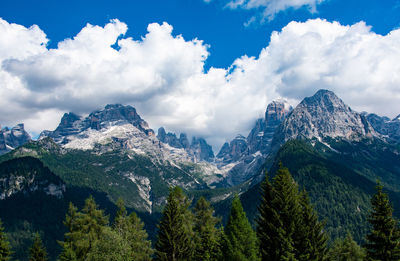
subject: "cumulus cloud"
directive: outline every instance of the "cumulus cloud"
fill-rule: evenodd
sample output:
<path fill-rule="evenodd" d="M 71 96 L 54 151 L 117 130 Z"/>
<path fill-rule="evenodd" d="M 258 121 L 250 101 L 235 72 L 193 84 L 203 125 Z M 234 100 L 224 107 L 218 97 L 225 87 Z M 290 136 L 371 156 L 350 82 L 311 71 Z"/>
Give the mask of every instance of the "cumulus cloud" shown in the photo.
<path fill-rule="evenodd" d="M 305 7 L 312 13 L 317 12 L 316 6 L 325 0 L 231 0 L 226 5 L 228 8 L 235 9 L 239 8 L 244 9 L 257 9 L 261 10 L 261 21 L 269 20 L 269 21 L 274 19 L 275 15 L 282 11 L 292 8 L 293 9 L 297 9 Z M 244 24 L 248 26 L 251 23 L 256 22 L 256 18 L 254 15 L 249 21 Z"/>
<path fill-rule="evenodd" d="M 127 25 L 115 19 L 103 27 L 87 25 L 74 38 L 61 41 L 55 49 L 46 49 L 47 37 L 36 25 L 29 28 L 9 23 L 0 19 L 0 104 L 0 124 L 11 126 L 19 122 L 25 122 L 28 130 L 37 133 L 44 129 L 54 129 L 63 113 L 70 111 L 84 115 L 109 103 L 129 104 L 137 108 L 140 115 L 154 128 L 164 126 L 169 130 L 205 137 L 217 147 L 223 142 L 239 133 L 246 135 L 256 119 L 262 115 L 268 103 L 277 98 L 285 98 L 294 103 L 322 88 L 333 90 L 356 110 L 364 110 L 390 116 L 400 114 L 400 63 L 400 30 L 395 30 L 384 36 L 376 34 L 363 22 L 350 26 L 318 19 L 301 23 L 292 21 L 280 31 L 272 34 L 270 43 L 260 53 L 258 57 L 240 57 L 228 68 L 211 68 L 205 72 L 204 64 L 209 54 L 207 45 L 198 39 L 188 40 L 172 34 L 173 27 L 166 23 L 149 25 L 147 34 L 137 41 L 124 36 L 128 29 Z"/>

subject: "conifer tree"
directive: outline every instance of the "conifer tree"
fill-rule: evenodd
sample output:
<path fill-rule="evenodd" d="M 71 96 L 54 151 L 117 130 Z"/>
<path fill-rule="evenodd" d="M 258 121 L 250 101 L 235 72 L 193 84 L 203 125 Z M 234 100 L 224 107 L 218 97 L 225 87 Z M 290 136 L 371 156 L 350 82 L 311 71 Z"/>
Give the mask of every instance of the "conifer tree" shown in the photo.
<path fill-rule="evenodd" d="M 136 214 L 137 213 L 133 212 L 128 216 L 123 200 L 119 199 L 117 203 L 118 209 L 116 216 L 114 221 L 113 228 L 117 233 L 124 241 L 128 243 L 129 260 L 133 260 L 142 261 L 151 260 L 151 257 L 154 251 L 151 247 L 151 241 L 148 240 L 148 234 L 144 228 L 144 224 Z"/>
<path fill-rule="evenodd" d="M 367 236 L 367 240 L 366 249 L 368 258 L 374 260 L 382 260 L 386 261 L 393 260 L 400 260 L 400 235 L 397 222 L 392 215 L 393 211 L 392 207 L 390 204 L 388 194 L 383 192 L 383 186 L 378 182 L 376 188 L 376 192 L 371 199 L 372 211 L 370 214 L 369 221 L 372 227 L 372 231 Z"/>
<path fill-rule="evenodd" d="M 299 195 L 300 199 L 300 203 L 301 209 L 300 216 L 297 217 L 297 222 L 294 234 L 294 241 L 295 255 L 296 259 L 305 261 L 312 260 L 325 260 L 327 253 L 327 248 L 326 244 L 328 239 L 326 233 L 323 231 L 324 227 L 324 222 L 319 222 L 317 214 L 313 208 L 307 193 L 304 189 Z"/>
<path fill-rule="evenodd" d="M 295 256 L 294 237 L 297 224 L 301 214 L 301 209 L 298 194 L 298 187 L 297 185 L 291 176 L 288 169 L 280 165 L 280 166 L 274 179 L 274 197 L 272 201 L 272 207 L 278 214 L 279 223 L 275 222 L 279 226 L 274 228 L 277 232 L 274 233 L 278 235 L 277 239 L 279 246 L 275 251 L 280 260 L 296 260 Z"/>
<path fill-rule="evenodd" d="M 293 179 L 288 169 L 280 165 L 272 185 L 267 176 L 261 186 L 262 197 L 259 209 L 259 214 L 256 220 L 257 224 L 257 234 L 260 244 L 260 251 L 263 260 L 270 260 L 274 261 L 283 260 L 324 260 L 326 256 L 326 247 L 327 237 L 323 230 L 324 224 L 318 221 L 318 217 L 316 213 L 313 209 L 307 194 L 304 190 L 300 194 L 296 183 Z"/>
<path fill-rule="evenodd" d="M 37 234 L 36 232 L 34 241 L 30 249 L 29 250 L 29 261 L 47 261 L 48 259 L 47 252 L 43 244 L 40 236 L 38 232 Z"/>
<path fill-rule="evenodd" d="M 257 227 L 257 234 L 260 244 L 260 253 L 263 260 L 280 260 L 281 254 L 280 248 L 281 249 L 280 243 L 284 238 L 284 232 L 281 228 L 281 223 L 278 212 L 274 209 L 273 202 L 275 196 L 275 192 L 273 187 L 269 180 L 267 173 L 266 172 L 265 179 L 261 185 L 261 194 L 262 192 L 261 202 L 258 208 L 259 213 L 256 219 Z"/>
<path fill-rule="evenodd" d="M 342 239 L 336 239 L 333 245 L 329 251 L 328 258 L 329 261 L 361 261 L 365 260 L 366 255 L 364 250 L 354 241 L 350 233 L 347 233 L 346 237 Z"/>
<path fill-rule="evenodd" d="M 169 260 L 173 261 L 180 260 L 192 260 L 194 246 L 193 243 L 193 218 L 192 214 L 188 209 L 190 202 L 180 187 L 175 187 L 170 190 L 166 206 L 165 206 L 163 211 L 159 226 L 158 236 L 156 244 L 156 260 Z"/>
<path fill-rule="evenodd" d="M 0 222 L 0 261 L 6 261 L 10 259 L 12 254 L 11 249 L 9 245 L 9 243 L 5 235 L 3 225 L 1 219 Z"/>
<path fill-rule="evenodd" d="M 134 259 L 131 254 L 129 242 L 127 241 L 120 235 L 109 227 L 108 226 L 103 228 L 103 231 L 99 239 L 95 241 L 86 256 L 85 261 L 135 261 L 139 259 Z"/>
<path fill-rule="evenodd" d="M 197 202 L 194 208 L 194 222 L 195 244 L 195 248 L 193 260 L 200 261 L 217 260 L 221 258 L 221 249 L 220 245 L 222 237 L 222 231 L 216 227 L 220 221 L 219 219 L 213 216 L 214 211 L 211 206 L 209 202 L 202 196 Z"/>
<path fill-rule="evenodd" d="M 59 259 L 64 261 L 71 260 L 75 260 L 82 261 L 86 259 L 88 254 L 95 242 L 101 238 L 104 227 L 108 224 L 108 217 L 104 215 L 103 210 L 99 210 L 94 199 L 91 195 L 85 202 L 82 212 L 77 212 L 77 209 L 71 203 L 64 224 L 68 228 L 68 232 L 63 236 L 65 237 L 64 242 L 60 243 L 63 249 Z"/>
<path fill-rule="evenodd" d="M 235 195 L 232 204 L 230 215 L 225 230 L 225 237 L 223 250 L 224 260 L 238 260 L 242 261 L 249 260 L 249 261 L 260 260 L 259 255 L 259 249 L 256 234 L 252 228 L 247 218 L 240 201 L 238 195 Z"/>

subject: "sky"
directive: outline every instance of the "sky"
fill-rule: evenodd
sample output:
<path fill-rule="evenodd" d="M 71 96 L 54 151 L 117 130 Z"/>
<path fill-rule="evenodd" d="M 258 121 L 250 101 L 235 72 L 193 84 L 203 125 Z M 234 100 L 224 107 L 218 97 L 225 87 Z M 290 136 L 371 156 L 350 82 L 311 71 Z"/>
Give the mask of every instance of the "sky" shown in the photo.
<path fill-rule="evenodd" d="M 71 112 L 83 115 L 112 103 L 132 104 L 154 130 L 163 125 L 167 130 L 205 138 L 217 149 L 225 142 L 240 133 L 246 136 L 257 118 L 262 117 L 269 102 L 276 99 L 286 99 L 293 105 L 322 88 L 332 90 L 354 109 L 394 117 L 400 113 L 400 0 L 346 0 L 154 0 L 138 1 L 116 0 L 112 1 L 42 0 L 5 0 L 0 2 L 0 125 L 13 126 L 21 122 L 34 137 L 44 129 L 55 130 L 64 112 Z"/>

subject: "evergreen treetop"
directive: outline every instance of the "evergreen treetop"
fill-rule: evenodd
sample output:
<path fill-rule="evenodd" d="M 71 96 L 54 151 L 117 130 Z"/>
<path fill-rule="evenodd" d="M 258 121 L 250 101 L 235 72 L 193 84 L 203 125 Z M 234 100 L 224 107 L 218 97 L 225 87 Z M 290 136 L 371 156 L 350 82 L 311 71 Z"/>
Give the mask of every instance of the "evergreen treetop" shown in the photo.
<path fill-rule="evenodd" d="M 392 216 L 393 210 L 390 204 L 388 193 L 383 192 L 383 186 L 378 182 L 376 188 L 376 192 L 371 199 L 372 210 L 370 214 L 369 221 L 372 227 L 371 231 L 367 236 L 367 244 L 365 245 L 367 252 L 367 258 L 374 260 L 382 260 L 386 261 L 393 260 L 400 260 L 400 235 L 397 220 Z"/>
<path fill-rule="evenodd" d="M 194 246 L 193 243 L 193 230 L 192 226 L 193 222 L 193 218 L 192 214 L 188 209 L 190 205 L 190 201 L 186 196 L 181 188 L 175 187 L 170 189 L 170 192 L 168 197 L 166 207 L 165 205 L 159 225 L 158 237 L 156 244 L 156 260 L 191 260 L 192 258 Z"/>
<path fill-rule="evenodd" d="M 218 229 L 217 226 L 220 221 L 220 219 L 213 216 L 214 211 L 209 202 L 202 196 L 197 202 L 194 208 L 194 225 L 193 229 L 195 234 L 195 249 L 194 253 L 193 260 L 203 261 L 212 260 L 217 260 L 221 258 L 221 248 L 220 244 L 222 239 L 222 233 L 221 229 Z"/>
<path fill-rule="evenodd" d="M 47 261 L 48 259 L 48 257 L 47 252 L 44 246 L 40 236 L 39 233 L 36 233 L 35 236 L 34 241 L 30 249 L 29 250 L 29 261 Z"/>
<path fill-rule="evenodd" d="M 238 195 L 235 195 L 233 200 L 229 218 L 227 224 L 225 228 L 225 232 L 224 255 L 225 260 L 259 260 L 259 250 L 258 243 L 256 235 L 249 222 L 244 211 Z"/>

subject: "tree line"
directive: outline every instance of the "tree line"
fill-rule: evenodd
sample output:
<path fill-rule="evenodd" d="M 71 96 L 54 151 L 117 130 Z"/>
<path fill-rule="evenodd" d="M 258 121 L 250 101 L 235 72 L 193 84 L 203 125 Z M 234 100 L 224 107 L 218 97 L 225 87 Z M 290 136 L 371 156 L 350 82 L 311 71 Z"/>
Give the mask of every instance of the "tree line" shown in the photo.
<path fill-rule="evenodd" d="M 97 205 L 93 197 L 89 197 L 80 212 L 71 202 L 64 223 L 67 229 L 63 241 L 59 242 L 62 249 L 58 261 L 89 261 L 94 260 L 103 261 L 192 260 L 217 260 L 221 261 L 236 260 L 266 260 L 270 261 L 286 260 L 290 261 L 321 260 L 400 260 L 400 230 L 387 194 L 379 182 L 376 188 L 376 192 L 371 199 L 371 210 L 369 218 L 371 229 L 366 238 L 366 243 L 362 248 L 354 241 L 349 233 L 345 238 L 336 240 L 328 248 L 328 236 L 324 230 L 324 222 L 318 219 L 318 215 L 314 209 L 305 190 L 300 190 L 287 168 L 280 166 L 274 178 L 271 181 L 267 175 L 261 187 L 261 200 L 254 230 L 247 218 L 238 195 L 234 196 L 229 217 L 224 228 L 220 218 L 216 217 L 210 203 L 202 196 L 191 209 L 192 202 L 179 187 L 171 188 L 158 228 L 158 236 L 153 248 L 143 223 L 134 212 L 128 214 L 121 199 L 117 202 L 118 210 L 111 225 L 109 219 Z M 46 261 L 49 257 L 38 233 L 29 251 L 29 261 Z M 0 220 L 0 261 L 11 260 L 12 252 Z"/>

